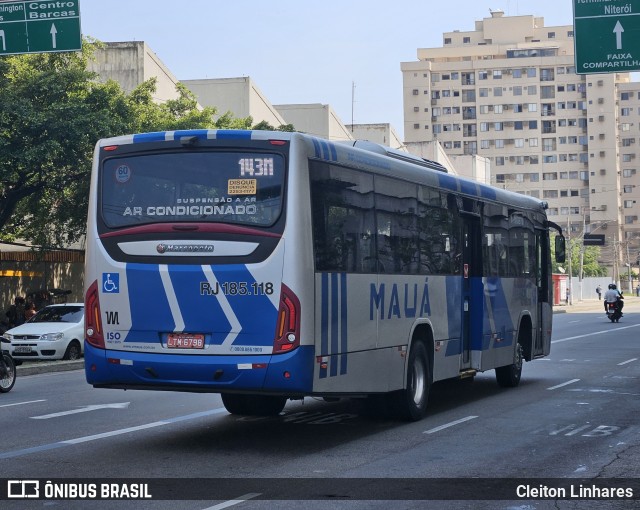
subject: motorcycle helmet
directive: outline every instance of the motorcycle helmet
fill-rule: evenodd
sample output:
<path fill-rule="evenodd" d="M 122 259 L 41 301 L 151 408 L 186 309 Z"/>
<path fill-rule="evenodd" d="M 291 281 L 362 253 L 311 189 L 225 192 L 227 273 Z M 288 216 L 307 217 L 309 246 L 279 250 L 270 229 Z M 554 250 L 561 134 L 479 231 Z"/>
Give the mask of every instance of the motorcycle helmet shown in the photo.
<path fill-rule="evenodd" d="M 616 285 L 612 283 L 608 285 L 608 288 L 612 290 L 616 290 Z"/>

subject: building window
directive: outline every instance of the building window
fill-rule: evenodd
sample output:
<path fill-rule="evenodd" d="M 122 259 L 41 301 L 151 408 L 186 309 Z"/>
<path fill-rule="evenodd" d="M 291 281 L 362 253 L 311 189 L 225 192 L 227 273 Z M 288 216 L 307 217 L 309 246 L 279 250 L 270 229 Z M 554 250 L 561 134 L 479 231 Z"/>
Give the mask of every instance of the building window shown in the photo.
<path fill-rule="evenodd" d="M 493 74 L 493 79 L 502 79 L 502 70 L 498 70 L 493 70 L 492 76 Z"/>
<path fill-rule="evenodd" d="M 632 208 L 635 203 L 635 201 L 633 200 L 624 200 L 624 208 Z"/>
<path fill-rule="evenodd" d="M 555 172 L 546 172 L 548 173 L 543 173 L 543 180 L 547 181 L 548 180 L 557 180 L 558 178 L 558 174 Z"/>
<path fill-rule="evenodd" d="M 554 79 L 554 69 L 552 68 L 542 68 L 540 71 L 540 81 L 553 81 Z"/>
<path fill-rule="evenodd" d="M 452 43 L 452 39 L 450 38 L 444 38 L 444 44 L 446 45 L 450 45 Z"/>
<path fill-rule="evenodd" d="M 470 43 L 471 42 L 471 38 L 466 36 L 464 37 L 463 38 L 463 43 L 466 44 Z"/>
<path fill-rule="evenodd" d="M 633 191 L 634 186 L 632 185 L 624 185 L 623 188 L 624 193 L 632 193 Z"/>

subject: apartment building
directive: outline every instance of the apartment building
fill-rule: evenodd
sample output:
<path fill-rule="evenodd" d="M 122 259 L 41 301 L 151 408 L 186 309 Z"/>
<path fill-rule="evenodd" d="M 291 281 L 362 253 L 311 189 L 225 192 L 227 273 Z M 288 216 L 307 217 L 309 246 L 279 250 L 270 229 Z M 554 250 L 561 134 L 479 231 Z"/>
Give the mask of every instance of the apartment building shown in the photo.
<path fill-rule="evenodd" d="M 631 81 L 630 73 L 577 75 L 575 71 L 573 25 L 544 27 L 544 18 L 531 16 L 506 16 L 499 10 L 475 24 L 474 31 L 456 31 L 444 33 L 442 47 L 417 50 L 418 61 L 402 63 L 405 141 L 408 147 L 421 142 L 438 140 L 450 156 L 481 155 L 491 161 L 491 184 L 548 201 L 550 219 L 569 229 L 574 239 L 586 233 L 606 235 L 601 261 L 609 266 L 614 279 L 625 272 L 625 263 L 635 263 L 640 247 L 640 195 L 637 150 L 640 133 L 640 84 Z"/>

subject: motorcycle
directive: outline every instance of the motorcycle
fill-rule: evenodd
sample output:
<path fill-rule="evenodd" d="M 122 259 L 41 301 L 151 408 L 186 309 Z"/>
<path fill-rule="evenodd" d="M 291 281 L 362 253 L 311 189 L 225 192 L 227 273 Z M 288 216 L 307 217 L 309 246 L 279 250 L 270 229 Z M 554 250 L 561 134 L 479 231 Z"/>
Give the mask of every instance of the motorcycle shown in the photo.
<path fill-rule="evenodd" d="M 16 365 L 9 351 L 10 350 L 0 349 L 1 353 L 0 362 L 0 393 L 7 393 L 13 388 L 16 378 Z M 10 341 L 4 337 L 0 337 L 0 343 L 10 343 Z"/>
<path fill-rule="evenodd" d="M 618 322 L 622 315 L 618 302 L 607 302 L 607 309 L 606 314 L 608 319 L 612 322 Z"/>

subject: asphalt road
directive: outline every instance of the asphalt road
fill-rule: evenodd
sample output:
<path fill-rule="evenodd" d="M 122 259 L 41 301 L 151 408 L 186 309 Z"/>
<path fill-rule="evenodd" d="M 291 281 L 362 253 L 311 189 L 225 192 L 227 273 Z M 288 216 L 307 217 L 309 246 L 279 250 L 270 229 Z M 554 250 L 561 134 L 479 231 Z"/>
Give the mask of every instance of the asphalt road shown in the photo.
<path fill-rule="evenodd" d="M 622 484 L 639 484 L 640 470 L 640 301 L 629 300 L 621 323 L 609 323 L 597 302 L 577 305 L 555 315 L 552 352 L 549 358 L 525 364 L 521 386 L 507 390 L 497 387 L 493 372 L 478 375 L 475 380 L 439 383 L 432 388 L 428 417 L 418 423 L 401 423 L 386 417 L 369 416 L 352 400 L 329 403 L 313 399 L 289 403 L 281 416 L 273 418 L 239 418 L 226 414 L 218 395 L 138 391 L 96 390 L 85 383 L 83 371 L 49 372 L 28 376 L 20 370 L 14 391 L 0 396 L 0 416 L 4 440 L 0 450 L 1 476 L 13 479 L 119 479 L 165 483 L 168 493 L 181 500 L 178 506 L 185 509 L 260 508 L 466 508 L 509 509 L 638 508 L 638 500 L 546 499 L 515 494 L 515 485 L 559 484 L 575 479 L 578 492 L 583 479 L 601 485 L 623 477 Z M 164 500 L 91 502 L 91 508 L 177 508 L 157 483 L 152 487 Z M 87 501 L 23 501 L 2 501 L 3 508 L 87 508 Z M 426 488 L 431 498 L 460 498 L 422 501 Z M 506 489 L 514 499 L 500 499 Z"/>

